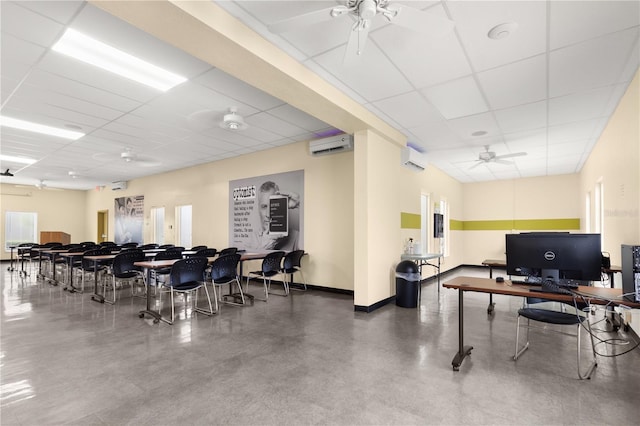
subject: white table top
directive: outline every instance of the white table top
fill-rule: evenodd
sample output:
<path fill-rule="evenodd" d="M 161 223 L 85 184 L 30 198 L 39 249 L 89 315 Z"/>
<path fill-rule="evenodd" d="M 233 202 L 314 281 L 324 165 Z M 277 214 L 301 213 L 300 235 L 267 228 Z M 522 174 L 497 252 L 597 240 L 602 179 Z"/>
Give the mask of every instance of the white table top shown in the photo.
<path fill-rule="evenodd" d="M 438 253 L 421 253 L 419 254 L 402 254 L 401 256 L 401 260 L 426 260 L 435 259 L 443 256 L 442 254 Z"/>

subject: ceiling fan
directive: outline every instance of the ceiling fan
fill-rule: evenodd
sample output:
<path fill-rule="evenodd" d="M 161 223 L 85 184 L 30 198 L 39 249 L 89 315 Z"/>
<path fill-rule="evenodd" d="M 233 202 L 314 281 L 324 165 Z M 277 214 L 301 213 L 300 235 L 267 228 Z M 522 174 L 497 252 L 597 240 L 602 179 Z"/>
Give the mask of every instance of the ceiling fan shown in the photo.
<path fill-rule="evenodd" d="M 482 164 L 496 163 L 506 165 L 511 165 L 516 164 L 512 161 L 509 161 L 504 159 L 527 155 L 527 152 L 521 152 L 508 154 L 498 155 L 497 156 L 495 152 L 489 151 L 490 145 L 484 145 L 485 151 L 479 153 L 478 158 L 475 164 L 468 168 L 470 170 Z"/>
<path fill-rule="evenodd" d="M 230 106 L 222 115 L 219 111 L 207 109 L 194 112 L 187 117 L 187 121 L 189 126 L 198 131 L 204 131 L 209 130 L 214 127 L 219 127 L 226 130 L 233 131 L 241 131 L 246 129 L 250 126 L 244 121 L 244 117 L 238 113 L 238 108 L 234 106 Z"/>
<path fill-rule="evenodd" d="M 448 33 L 453 29 L 454 23 L 449 20 L 406 5 L 396 4 L 391 4 L 389 0 L 347 0 L 344 4 L 296 16 L 276 22 L 268 26 L 269 30 L 274 33 L 282 33 L 349 14 L 355 21 L 350 31 L 345 56 L 345 62 L 350 62 L 361 55 L 374 19 L 378 15 L 382 15 L 389 22 L 427 35 L 431 37 L 438 37 Z"/>
<path fill-rule="evenodd" d="M 1 173 L 0 172 L 0 176 L 11 177 L 15 176 L 10 172 L 10 169 L 6 169 L 6 171 Z"/>
<path fill-rule="evenodd" d="M 43 189 L 49 190 L 58 191 L 62 190 L 58 188 L 49 187 L 44 179 L 40 179 L 39 181 L 32 185 L 15 185 L 15 187 L 29 188 L 34 187 L 40 190 L 45 190 Z"/>
<path fill-rule="evenodd" d="M 94 159 L 102 161 L 116 161 L 120 160 L 126 163 L 133 163 L 138 166 L 145 167 L 154 167 L 159 166 L 161 162 L 149 157 L 139 155 L 134 151 L 130 148 L 126 148 L 125 150 L 118 154 L 102 153 L 98 153 L 93 155 Z"/>

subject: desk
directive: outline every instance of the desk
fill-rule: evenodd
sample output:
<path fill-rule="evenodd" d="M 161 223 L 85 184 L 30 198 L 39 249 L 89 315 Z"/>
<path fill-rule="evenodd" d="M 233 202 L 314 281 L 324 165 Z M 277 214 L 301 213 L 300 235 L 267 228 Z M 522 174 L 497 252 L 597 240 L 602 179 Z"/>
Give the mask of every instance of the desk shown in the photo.
<path fill-rule="evenodd" d="M 442 254 L 436 253 L 427 253 L 423 254 L 401 254 L 401 260 L 407 260 L 415 262 L 418 265 L 419 273 L 422 280 L 422 266 L 428 265 L 433 267 L 437 269 L 437 285 L 438 295 L 440 292 L 440 276 L 441 262 Z M 418 295 L 418 306 L 421 302 L 421 298 L 422 286 L 420 281 L 420 285 L 418 287 L 419 292 Z M 437 259 L 437 264 L 429 263 L 429 260 L 434 260 L 432 259 Z"/>
<path fill-rule="evenodd" d="M 482 266 L 489 266 L 489 278 L 492 280 L 493 276 L 492 272 L 494 267 L 501 268 L 506 268 L 506 260 L 487 259 L 482 262 Z M 493 302 L 492 293 L 489 296 L 489 305 L 487 309 L 487 314 L 492 314 L 494 310 L 495 303 Z"/>
<path fill-rule="evenodd" d="M 530 286 L 524 285 L 511 285 L 511 281 L 507 280 L 503 283 L 497 283 L 491 279 L 460 276 L 444 283 L 443 287 L 458 290 L 459 348 L 452 361 L 453 370 L 457 372 L 465 357 L 469 355 L 473 347 L 464 345 L 463 295 L 465 291 L 525 297 L 533 297 L 562 302 L 573 302 L 573 296 L 564 294 L 529 292 Z M 622 299 L 622 289 L 616 289 L 586 286 L 579 286 L 577 291 L 593 304 L 606 305 L 613 301 L 614 304 L 640 308 L 640 303 L 631 303 Z"/>
<path fill-rule="evenodd" d="M 94 265 L 94 292 L 91 297 L 91 300 L 96 301 L 100 303 L 105 303 L 104 295 L 98 293 L 98 266 L 102 263 L 107 263 L 113 260 L 116 256 L 116 254 L 111 254 L 107 255 L 102 255 L 84 256 L 84 258 L 93 261 Z"/>

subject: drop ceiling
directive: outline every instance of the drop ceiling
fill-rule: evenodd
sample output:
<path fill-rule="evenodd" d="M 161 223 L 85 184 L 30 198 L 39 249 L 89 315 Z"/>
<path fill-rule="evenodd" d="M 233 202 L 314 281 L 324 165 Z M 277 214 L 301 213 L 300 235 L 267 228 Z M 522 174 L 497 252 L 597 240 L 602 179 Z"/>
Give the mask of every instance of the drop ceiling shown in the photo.
<path fill-rule="evenodd" d="M 407 1 L 395 1 L 453 21 L 455 30 L 436 40 L 376 18 L 360 62 L 347 68 L 342 62 L 352 20 L 347 16 L 276 35 L 266 30 L 269 23 L 341 3 L 333 1 L 224 1 L 215 3 L 404 134 L 411 145 L 427 153 L 430 163 L 461 182 L 467 182 L 574 173 L 580 170 L 639 66 L 640 3 L 636 1 Z M 309 139 L 334 130 L 331 126 L 84 2 L 4 1 L 0 4 L 2 14 L 1 87 L 2 114 L 62 128 L 81 129 L 87 136 L 71 141 L 2 127 L 1 154 L 36 158 L 37 163 L 27 166 L 1 161 L 0 169 L 10 168 L 16 177 L 0 177 L 2 183 L 35 184 L 42 180 L 50 187 L 84 189 L 246 154 Z M 187 78 L 187 82 L 163 93 L 53 52 L 51 48 L 68 26 Z M 491 164 L 471 168 L 486 144 L 498 155 L 527 151 L 527 156 L 513 158 L 513 165 Z M 249 125 L 247 130 L 235 132 L 219 128 L 218 123 L 233 105 Z M 505 22 L 517 22 L 517 28 L 505 39 L 493 40 L 486 36 L 491 28 Z M 126 162 L 119 155 L 128 150 L 144 161 Z"/>

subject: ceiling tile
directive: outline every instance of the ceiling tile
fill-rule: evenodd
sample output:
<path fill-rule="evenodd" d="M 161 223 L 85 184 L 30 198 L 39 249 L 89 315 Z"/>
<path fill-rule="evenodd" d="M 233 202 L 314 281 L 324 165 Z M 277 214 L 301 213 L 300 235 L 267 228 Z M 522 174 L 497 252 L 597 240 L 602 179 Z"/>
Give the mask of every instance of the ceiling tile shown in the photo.
<path fill-rule="evenodd" d="M 269 110 L 270 114 L 287 122 L 293 124 L 311 132 L 315 132 L 328 128 L 327 124 L 289 105 L 285 104 Z"/>
<path fill-rule="evenodd" d="M 470 143 L 477 145 L 482 145 L 488 142 L 493 143 L 502 141 L 502 134 L 492 114 L 490 113 L 484 113 L 451 120 L 450 119 L 447 123 L 452 130 L 462 139 Z M 484 135 L 474 136 L 473 133 L 482 131 L 486 132 Z"/>
<path fill-rule="evenodd" d="M 452 1 L 446 3 L 456 24 L 456 29 L 465 48 L 475 71 L 481 71 L 533 56 L 544 52 L 546 48 L 546 2 L 540 1 L 482 1 L 464 2 Z M 495 25 L 511 22 L 518 24 L 517 30 L 508 37 L 496 40 L 488 38 L 488 33 Z"/>
<path fill-rule="evenodd" d="M 0 19 L 2 34 L 7 33 L 24 40 L 41 46 L 48 47 L 62 34 L 63 25 L 21 6 L 23 2 L 17 3 L 6 1 L 0 1 Z"/>
<path fill-rule="evenodd" d="M 599 120 L 589 120 L 585 121 L 582 121 L 548 127 L 548 138 L 549 144 L 557 144 L 581 140 L 588 139 L 592 136 L 595 125 L 597 124 Z"/>
<path fill-rule="evenodd" d="M 249 117 L 245 120 L 251 127 L 255 126 L 268 131 L 274 134 L 286 137 L 293 137 L 307 133 L 304 129 L 284 121 L 268 113 L 258 113 Z"/>
<path fill-rule="evenodd" d="M 68 24 L 73 17 L 77 12 L 85 3 L 83 0 L 66 0 L 62 1 L 52 0 L 40 1 L 30 0 L 28 1 L 21 1 L 20 5 L 41 15 L 45 16 L 62 24 Z"/>
<path fill-rule="evenodd" d="M 638 28 L 612 34 L 550 52 L 549 73 L 550 77 L 549 86 L 549 96 L 555 97 L 617 83 L 627 63 L 628 57 L 638 38 Z"/>
<path fill-rule="evenodd" d="M 212 69 L 197 77 L 193 81 L 226 96 L 230 99 L 233 99 L 247 105 L 251 105 L 260 110 L 265 110 L 276 107 L 284 103 L 276 98 L 237 79 L 225 73 L 218 69 Z"/>
<path fill-rule="evenodd" d="M 472 77 L 466 77 L 425 89 L 421 91 L 427 98 L 431 104 L 435 106 L 446 119 L 451 119 L 481 113 L 489 110 L 482 95 L 475 81 Z M 464 102 L 459 101 L 464 98 Z"/>
<path fill-rule="evenodd" d="M 372 104 L 386 114 L 403 127 L 415 127 L 425 123 L 437 121 L 441 121 L 442 117 L 438 111 L 417 92 L 411 92 L 375 102 Z"/>
<path fill-rule="evenodd" d="M 550 47 L 554 49 L 577 43 L 621 30 L 640 25 L 640 1 L 610 1 L 549 1 L 551 27 L 550 28 Z"/>
<path fill-rule="evenodd" d="M 547 102 L 544 101 L 532 103 L 494 111 L 497 122 L 501 130 L 505 133 L 510 133 L 527 130 L 542 128 L 546 126 L 547 122 Z"/>
<path fill-rule="evenodd" d="M 487 71 L 478 73 L 478 79 L 492 109 L 501 109 L 536 102 L 545 99 L 547 91 L 546 70 L 546 55 L 539 55 L 534 57 Z"/>
<path fill-rule="evenodd" d="M 549 125 L 555 125 L 599 117 L 603 115 L 603 110 L 606 106 L 616 86 L 606 86 L 606 87 L 550 99 L 549 104 Z"/>

